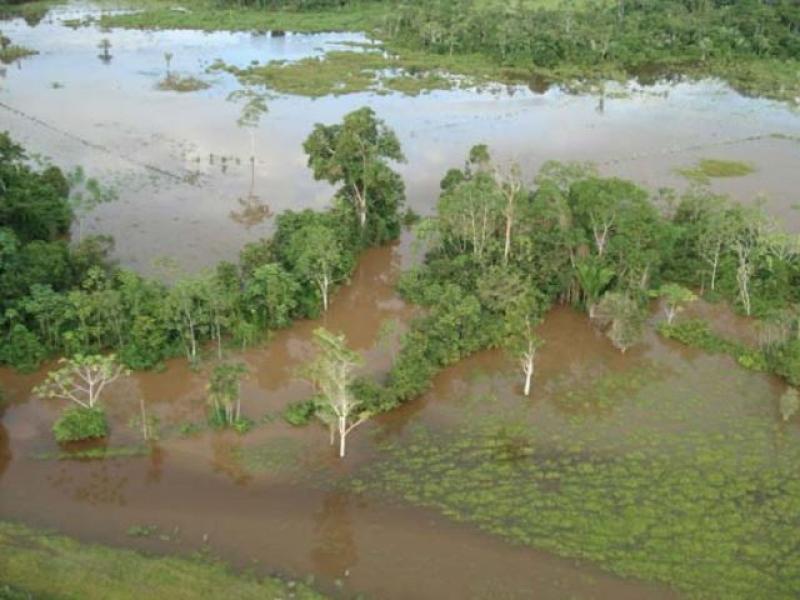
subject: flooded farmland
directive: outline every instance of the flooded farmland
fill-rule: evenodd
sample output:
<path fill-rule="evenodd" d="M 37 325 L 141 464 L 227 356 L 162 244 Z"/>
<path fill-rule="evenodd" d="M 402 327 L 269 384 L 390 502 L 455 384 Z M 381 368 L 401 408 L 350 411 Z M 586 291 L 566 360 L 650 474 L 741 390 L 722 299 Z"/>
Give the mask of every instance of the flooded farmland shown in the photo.
<path fill-rule="evenodd" d="M 368 250 L 322 319 L 298 321 L 257 346 L 234 354 L 251 369 L 241 388 L 243 411 L 258 424 L 248 435 L 190 428 L 205 417 L 207 372 L 174 358 L 160 371 L 135 373 L 109 389 L 110 447 L 138 447 L 138 431 L 128 426 L 143 401 L 158 418 L 163 438 L 143 455 L 62 461 L 50 430 L 63 405 L 31 394 L 48 369 L 25 375 L 0 367 L 0 382 L 7 404 L 0 414 L 0 517 L 58 530 L 83 540 L 183 556 L 202 549 L 242 569 L 306 579 L 333 597 L 404 598 L 677 598 L 690 596 L 667 585 L 655 566 L 646 580 L 629 574 L 638 570 L 619 557 L 606 561 L 553 524 L 557 513 L 539 496 L 551 488 L 569 502 L 570 477 L 525 487 L 546 469 L 598 469 L 615 486 L 623 479 L 609 464 L 633 468 L 639 454 L 681 461 L 701 491 L 671 512 L 654 497 L 643 496 L 658 517 L 669 520 L 708 492 L 701 482 L 715 456 L 724 465 L 720 477 L 732 477 L 732 462 L 744 463 L 742 479 L 757 486 L 759 469 L 773 474 L 781 491 L 797 484 L 800 432 L 797 421 L 780 422 L 777 401 L 787 386 L 773 375 L 744 370 L 730 357 L 703 353 L 647 332 L 642 343 L 622 355 L 576 310 L 554 307 L 538 329 L 542 339 L 533 397 L 523 397 L 515 362 L 500 350 L 483 351 L 442 371 L 424 396 L 365 424 L 353 436 L 346 462 L 336 460 L 323 425 L 293 428 L 280 417 L 287 404 L 311 395 L 298 370 L 312 353 L 312 330 L 321 325 L 344 334 L 365 360 L 364 372 L 381 378 L 394 361 L 399 335 L 419 310 L 402 299 L 395 288 L 400 272 L 421 260 L 411 230 L 396 243 Z M 767 210 L 792 232 L 800 232 L 797 187 L 800 158 L 800 113 L 782 103 L 742 96 L 716 80 L 620 86 L 605 97 L 497 85 L 408 95 L 364 93 L 310 99 L 265 91 L 268 110 L 253 127 L 240 124 L 242 105 L 230 96 L 242 87 L 232 74 L 206 71 L 217 58 L 242 68 L 253 61 L 296 60 L 367 39 L 358 34 L 267 34 L 74 28 L 63 22 L 100 11 L 88 4 L 55 8 L 35 27 L 17 19 L 3 24 L 3 32 L 39 54 L 6 66 L 0 82 L 0 125 L 31 152 L 65 168 L 79 165 L 117 191 L 117 198 L 91 212 L 83 232 L 112 235 L 118 262 L 141 273 L 163 275 L 165 257 L 179 271 L 193 273 L 234 258 L 246 243 L 271 235 L 275 216 L 284 211 L 327 207 L 333 188 L 313 179 L 302 144 L 316 122 L 332 123 L 359 106 L 368 105 L 398 134 L 407 162 L 395 166 L 405 182 L 408 206 L 423 215 L 433 215 L 443 172 L 462 165 L 471 145 L 486 142 L 500 160 L 517 160 L 530 180 L 546 160 L 592 161 L 603 174 L 629 178 L 652 190 L 689 185 L 677 171 L 707 157 L 746 162 L 755 168 L 750 176 L 712 180 L 712 188 L 747 204 L 762 196 Z M 457 492 L 494 476 L 520 484 L 519 505 L 497 507 L 493 497 L 465 500 Z M 749 323 L 722 306 L 701 303 L 690 309 L 729 334 L 752 340 Z M 169 69 L 203 78 L 211 87 L 190 94 L 157 90 L 166 52 L 173 55 Z M 637 537 L 626 542 L 635 561 L 662 554 Z M 623 488 L 607 506 L 583 489 L 588 506 L 628 508 Z M 483 444 L 504 445 L 501 459 L 485 458 Z M 111 60 L 97 58 L 100 39 L 111 40 Z M 730 501 L 751 507 L 768 501 L 744 495 Z M 657 493 L 679 480 L 665 468 Z M 769 517 L 784 528 L 797 527 L 789 514 Z M 523 500 L 537 505 L 541 520 L 524 512 Z M 399 331 L 386 337 L 381 325 L 396 319 Z M 794 579 L 778 590 L 790 595 Z M 656 517 L 642 527 L 657 529 Z"/>

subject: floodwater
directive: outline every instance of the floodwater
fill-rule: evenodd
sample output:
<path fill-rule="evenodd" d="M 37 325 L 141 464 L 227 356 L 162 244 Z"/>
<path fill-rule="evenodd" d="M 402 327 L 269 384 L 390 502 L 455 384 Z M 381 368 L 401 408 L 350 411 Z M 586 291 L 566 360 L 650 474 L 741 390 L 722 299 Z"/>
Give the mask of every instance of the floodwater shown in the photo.
<path fill-rule="evenodd" d="M 575 96 L 553 89 L 541 94 L 520 86 L 481 91 L 471 90 L 438 91 L 414 97 L 368 93 L 312 99 L 271 94 L 267 112 L 255 129 L 237 125 L 243 105 L 227 98 L 241 87 L 230 74 L 204 74 L 215 58 L 243 68 L 253 61 L 294 60 L 364 39 L 355 34 L 284 35 L 179 31 L 100 31 L 96 27 L 68 28 L 61 21 L 91 13 L 91 8 L 69 6 L 56 10 L 35 28 L 17 20 L 2 24 L 4 32 L 17 43 L 39 50 L 39 54 L 8 66 L 0 83 L 0 124 L 30 149 L 68 167 L 79 165 L 119 189 L 119 200 L 100 208 L 87 219 L 86 231 L 113 234 L 121 262 L 143 271 L 152 271 L 155 260 L 167 256 L 188 271 L 233 258 L 244 243 L 270 233 L 273 215 L 285 209 L 322 208 L 332 195 L 328 185 L 313 181 L 300 145 L 316 122 L 332 123 L 359 106 L 369 105 L 397 132 L 408 161 L 398 167 L 407 182 L 409 205 L 420 213 L 430 213 L 436 201 L 439 180 L 448 168 L 461 165 L 471 145 L 487 142 L 500 160 L 517 160 L 531 178 L 546 159 L 596 161 L 605 173 L 629 177 L 653 188 L 686 185 L 674 171 L 705 157 L 744 160 L 758 168 L 752 176 L 715 182 L 718 189 L 746 202 L 763 193 L 770 209 L 796 231 L 800 229 L 793 178 L 800 158 L 800 140 L 773 136 L 800 136 L 800 114 L 780 103 L 743 97 L 717 82 L 627 88 L 622 99 L 612 89 L 602 103 L 597 96 Z M 165 75 L 167 51 L 172 54 L 171 71 L 201 77 L 213 85 L 207 90 L 185 94 L 156 90 L 156 84 Z M 98 44 L 105 37 L 111 42 L 110 61 L 101 60 Z M 251 132 L 255 143 L 255 171 L 251 182 Z"/>
<path fill-rule="evenodd" d="M 627 176 L 650 186 L 684 185 L 673 169 L 706 157 L 752 161 L 759 170 L 752 176 L 713 184 L 743 201 L 767 193 L 769 208 L 793 229 L 800 230 L 800 216 L 791 208 L 800 149 L 800 116 L 778 103 L 744 98 L 715 82 L 636 89 L 626 98 L 605 100 L 551 90 L 541 95 L 525 89 L 437 92 L 413 98 L 364 94 L 316 99 L 275 96 L 256 130 L 254 180 L 250 170 L 250 131 L 236 124 L 242 107 L 226 99 L 239 86 L 231 76 L 202 74 L 216 57 L 243 67 L 252 60 L 298 59 L 360 36 L 338 34 L 273 36 L 222 33 L 73 30 L 60 23 L 87 11 L 70 7 L 58 10 L 35 28 L 16 20 L 3 25 L 4 34 L 41 53 L 9 67 L 0 81 L 0 125 L 31 150 L 65 166 L 79 165 L 118 188 L 119 198 L 89 216 L 84 230 L 114 235 L 120 263 L 150 273 L 165 255 L 189 272 L 235 256 L 245 242 L 270 234 L 271 216 L 287 209 L 324 208 L 332 189 L 311 179 L 300 145 L 316 121 L 330 122 L 367 103 L 397 131 L 408 160 L 401 168 L 413 209 L 428 214 L 435 204 L 439 179 L 448 167 L 460 166 L 471 144 L 488 142 L 502 159 L 518 159 L 530 176 L 545 159 L 597 161 L 605 173 Z M 529 406 L 531 424 L 557 431 L 578 409 L 598 422 L 611 440 L 648 415 L 605 407 L 567 405 L 560 400 L 565 387 L 585 385 L 598 377 L 658 365 L 665 385 L 698 386 L 735 367 L 728 358 L 704 356 L 652 336 L 622 357 L 578 313 L 558 308 L 546 319 L 533 400 L 522 398 L 512 361 L 498 352 L 483 352 L 441 373 L 425 397 L 364 425 L 352 435 L 346 461 L 335 459 L 320 425 L 296 429 L 281 421 L 280 410 L 311 391 L 295 374 L 311 350 L 311 332 L 321 322 L 302 322 L 276 334 L 267 344 L 237 356 L 251 367 L 243 388 L 243 412 L 260 424 L 249 435 L 207 432 L 182 436 L 179 427 L 204 420 L 206 373 L 191 371 L 183 360 L 170 361 L 164 373 L 138 373 L 108 389 L 107 406 L 113 429 L 109 447 L 137 444 L 137 432 L 127 424 L 138 413 L 140 399 L 159 419 L 163 437 L 149 456 L 83 461 L 36 458 L 57 449 L 49 429 L 63 406 L 29 393 L 46 371 L 27 376 L 0 369 L 0 383 L 8 403 L 0 421 L 0 516 L 58 529 L 83 539 L 156 551 L 186 553 L 203 548 L 239 566 L 296 577 L 314 576 L 317 585 L 334 596 L 388 598 L 677 598 L 666 587 L 617 577 L 592 566 L 512 544 L 428 510 L 348 490 L 348 479 L 380 458 L 380 440 L 403 440 L 418 426 L 452 428 L 462 422 L 464 403 L 492 397 L 484 412 Z M 351 282 L 338 292 L 323 324 L 347 335 L 351 345 L 365 356 L 366 371 L 379 375 L 389 368 L 397 339 L 380 340 L 381 325 L 391 318 L 405 324 L 414 313 L 392 289 L 400 270 L 415 260 L 409 235 L 398 244 L 365 253 Z M 173 52 L 172 70 L 202 76 L 214 85 L 189 95 L 155 90 L 164 72 L 164 52 Z M 750 373 L 747 392 L 763 398 L 766 419 L 777 419 L 776 403 L 783 386 L 769 377 Z M 737 320 L 715 308 L 700 307 L 726 330 L 740 328 Z M 158 525 L 155 536 L 134 538 L 125 533 L 133 526 Z M 112 42 L 111 62 L 100 61 L 96 44 L 105 36 Z M 708 390 L 712 403 L 725 401 L 726 389 Z"/>

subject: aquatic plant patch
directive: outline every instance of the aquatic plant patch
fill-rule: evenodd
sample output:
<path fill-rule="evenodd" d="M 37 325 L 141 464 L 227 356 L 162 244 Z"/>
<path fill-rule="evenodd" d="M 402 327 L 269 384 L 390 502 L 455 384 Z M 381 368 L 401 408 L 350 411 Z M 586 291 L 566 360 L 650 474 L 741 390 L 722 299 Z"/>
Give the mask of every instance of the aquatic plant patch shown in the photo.
<path fill-rule="evenodd" d="M 613 416 L 596 419 L 526 419 L 518 409 L 507 414 L 505 422 L 468 420 L 463 426 L 447 432 L 418 427 L 410 439 L 384 443 L 382 460 L 361 472 L 352 485 L 358 491 L 432 508 L 455 520 L 469 522 L 513 542 L 596 563 L 620 575 L 665 583 L 694 598 L 796 598 L 800 592 L 800 557 L 796 532 L 800 517 L 800 482 L 796 475 L 800 457 L 800 431 L 778 424 L 771 410 L 764 407 L 765 384 L 744 370 L 732 373 L 728 381 L 703 381 L 705 367 L 695 370 L 688 369 L 645 386 L 618 402 Z"/>
<path fill-rule="evenodd" d="M 756 169 L 753 165 L 744 162 L 715 159 L 701 159 L 695 166 L 681 169 L 677 169 L 677 172 L 684 177 L 692 181 L 705 182 L 712 178 L 725 178 L 742 177 L 754 173 Z"/>

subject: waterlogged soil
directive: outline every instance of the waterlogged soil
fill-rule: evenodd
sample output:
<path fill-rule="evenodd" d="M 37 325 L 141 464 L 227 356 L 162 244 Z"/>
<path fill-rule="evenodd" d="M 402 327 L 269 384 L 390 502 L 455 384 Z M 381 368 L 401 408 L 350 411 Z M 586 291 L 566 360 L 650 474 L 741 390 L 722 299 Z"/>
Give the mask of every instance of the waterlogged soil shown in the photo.
<path fill-rule="evenodd" d="M 243 385 L 243 412 L 257 424 L 246 436 L 204 428 L 206 371 L 192 371 L 183 360 L 170 361 L 163 372 L 139 373 L 110 387 L 105 403 L 113 427 L 106 451 L 146 449 L 144 456 L 62 461 L 49 429 L 64 405 L 30 395 L 47 370 L 26 376 L 0 369 L 5 404 L 0 421 L 0 517 L 58 529 L 81 539 L 162 552 L 210 551 L 240 567 L 307 578 L 334 596 L 388 598 L 628 598 L 719 597 L 717 582 L 727 578 L 729 597 L 796 597 L 800 592 L 797 540 L 790 539 L 800 516 L 796 478 L 800 440 L 798 421 L 781 424 L 776 407 L 784 386 L 771 377 L 742 370 L 730 358 L 703 354 L 651 335 L 623 356 L 577 312 L 557 308 L 545 320 L 532 399 L 523 398 L 514 363 L 500 352 L 482 352 L 443 372 L 421 399 L 361 426 L 351 437 L 346 461 L 336 460 L 323 427 L 292 428 L 279 415 L 289 402 L 306 398 L 311 390 L 295 373 L 311 351 L 311 332 L 321 324 L 345 334 L 376 377 L 388 370 L 398 343 L 378 335 L 388 318 L 405 324 L 414 314 L 392 288 L 400 270 L 417 260 L 409 234 L 399 244 L 366 252 L 351 282 L 339 291 L 324 321 L 298 323 L 257 348 L 228 354 L 247 363 L 251 373 Z M 518 159 L 530 176 L 545 159 L 596 160 L 604 172 L 630 177 L 652 187 L 686 184 L 675 171 L 708 157 L 753 163 L 755 174 L 710 183 L 744 201 L 768 193 L 767 206 L 791 228 L 800 231 L 800 214 L 791 208 L 800 148 L 800 117 L 781 104 L 744 98 L 713 82 L 638 89 L 618 99 L 520 89 L 448 91 L 414 97 L 364 94 L 312 99 L 275 96 L 255 132 L 255 169 L 250 180 L 251 130 L 236 125 L 242 106 L 225 99 L 240 86 L 229 75 L 203 72 L 216 57 L 243 67 L 253 60 L 300 59 L 360 36 L 335 34 L 315 36 L 69 29 L 60 20 L 86 14 L 87 8 L 67 7 L 32 29 L 19 20 L 4 25 L 4 33 L 41 53 L 9 67 L 0 83 L 0 123 L 29 148 L 67 166 L 79 164 L 119 189 L 119 199 L 90 215 L 84 230 L 114 235 L 121 263 L 153 273 L 165 255 L 190 272 L 233 256 L 245 242 L 270 233 L 272 215 L 289 208 L 324 208 L 332 190 L 311 180 L 300 145 L 316 121 L 333 122 L 352 109 L 368 103 L 398 132 L 409 162 L 401 166 L 412 208 L 430 214 L 442 172 L 460 164 L 472 143 L 488 142 L 502 159 Z M 209 89 L 184 95 L 155 89 L 164 72 L 164 52 L 173 52 L 171 70 L 212 82 Z M 692 309 L 729 336 L 752 340 L 752 327 L 719 306 L 698 305 Z M 129 421 L 140 413 L 140 399 L 159 420 L 160 442 L 144 448 Z M 105 36 L 112 42 L 112 61 L 100 61 L 96 45 Z"/>
<path fill-rule="evenodd" d="M 193 271 L 234 257 L 244 242 L 269 234 L 273 216 L 284 209 L 321 208 L 330 200 L 331 188 L 312 180 L 301 145 L 315 122 L 333 122 L 357 107 L 369 105 L 397 132 L 408 160 L 398 167 L 406 180 L 410 207 L 428 215 L 435 205 L 440 177 L 449 167 L 460 167 L 471 145 L 488 143 L 500 160 L 518 160 L 529 178 L 546 159 L 596 161 L 604 173 L 628 177 L 654 189 L 664 186 L 684 187 L 688 182 L 677 173 L 704 158 L 743 161 L 757 169 L 746 177 L 712 180 L 712 187 L 747 202 L 764 193 L 768 208 L 794 230 L 800 230 L 793 179 L 800 156 L 800 114 L 777 102 L 746 98 L 715 81 L 608 88 L 605 94 L 571 95 L 555 88 L 544 91 L 522 87 L 486 86 L 482 89 L 441 90 L 419 95 L 363 93 L 315 98 L 281 95 L 257 86 L 251 91 L 267 94 L 268 111 L 255 127 L 239 126 L 244 101 L 230 101 L 230 93 L 243 89 L 232 74 L 205 71 L 217 58 L 236 68 L 275 60 L 292 61 L 365 42 L 358 34 L 280 35 L 218 32 L 113 30 L 102 31 L 95 26 L 70 28 L 63 22 L 99 12 L 88 5 L 68 5 L 55 10 L 35 28 L 18 19 L 3 23 L 3 31 L 15 42 L 40 52 L 6 67 L 0 82 L 1 125 L 32 150 L 63 166 L 81 165 L 118 189 L 120 199 L 100 208 L 87 218 L 86 231 L 114 235 L 121 262 L 152 273 L 159 258 L 168 257 L 180 268 Z M 211 84 L 208 89 L 184 93 L 158 90 L 157 85 L 166 75 L 165 53 L 171 53 L 170 73 L 197 77 Z M 98 45 L 105 37 L 111 44 L 109 61 L 102 59 Z"/>

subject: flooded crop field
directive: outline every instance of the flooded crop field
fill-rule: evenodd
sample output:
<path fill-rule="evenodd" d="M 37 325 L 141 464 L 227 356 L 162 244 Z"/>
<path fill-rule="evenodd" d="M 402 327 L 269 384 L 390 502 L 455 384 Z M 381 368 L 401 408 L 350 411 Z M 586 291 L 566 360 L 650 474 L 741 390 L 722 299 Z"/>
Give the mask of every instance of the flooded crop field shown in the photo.
<path fill-rule="evenodd" d="M 50 432 L 65 403 L 33 392 L 57 366 L 54 357 L 28 374 L 0 365 L 0 519 L 58 531 L 81 541 L 166 555 L 210 554 L 243 571 L 301 580 L 332 598 L 421 599 L 796 598 L 800 591 L 800 420 L 780 416 L 786 380 L 723 352 L 709 353 L 657 334 L 661 306 L 651 301 L 642 340 L 624 353 L 616 350 L 580 309 L 554 304 L 535 328 L 540 340 L 532 395 L 524 396 L 518 362 L 500 348 L 483 349 L 440 369 L 423 395 L 364 423 L 351 436 L 345 461 L 337 458 L 322 422 L 295 428 L 282 417 L 287 406 L 312 396 L 301 367 L 314 355 L 314 332 L 319 326 L 346 335 L 350 347 L 364 358 L 357 373 L 382 380 L 401 354 L 403 334 L 424 310 L 396 289 L 402 272 L 422 263 L 425 247 L 409 227 L 393 242 L 366 249 L 322 316 L 297 320 L 250 347 L 225 350 L 249 369 L 241 384 L 241 407 L 254 426 L 247 434 L 205 427 L 212 345 L 198 367 L 179 357 L 115 381 L 105 393 L 110 436 L 65 450 Z M 237 76 L 210 66 L 295 61 L 372 43 L 364 34 L 121 29 L 71 23 L 109 10 L 88 3 L 57 5 L 35 26 L 20 18 L 0 22 L 3 34 L 37 53 L 0 69 L 0 127 L 39 161 L 69 169 L 80 166 L 115 193 L 86 216 L 79 235 L 112 235 L 118 265 L 167 281 L 235 259 L 245 244 L 270 236 L 284 211 L 326 210 L 336 188 L 313 177 L 303 143 L 317 123 L 332 123 L 367 105 L 396 133 L 406 161 L 390 163 L 405 183 L 406 205 L 425 218 L 436 214 L 441 178 L 449 168 L 461 169 L 472 145 L 486 143 L 498 162 L 516 161 L 528 183 L 549 160 L 594 162 L 602 176 L 626 178 L 649 190 L 690 188 L 689 170 L 707 158 L 750 165 L 745 176 L 706 178 L 710 190 L 765 209 L 790 234 L 800 234 L 800 113 L 787 103 L 741 95 L 718 79 L 609 83 L 602 94 L 489 83 L 410 95 L 391 91 L 303 97 L 241 84 Z M 698 300 L 679 319 L 704 319 L 719 336 L 755 345 L 764 332 L 724 303 Z M 192 92 L 162 91 L 158 83 L 171 71 L 209 84 Z M 144 444 L 134 422 L 143 406 L 158 420 L 159 438 Z M 247 100 L 262 100 L 265 108 L 248 121 Z M 103 38 L 110 41 L 109 57 L 97 48 Z"/>

